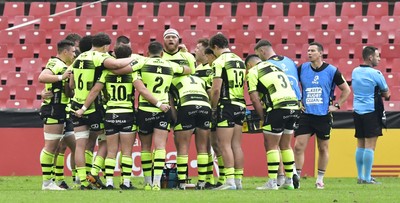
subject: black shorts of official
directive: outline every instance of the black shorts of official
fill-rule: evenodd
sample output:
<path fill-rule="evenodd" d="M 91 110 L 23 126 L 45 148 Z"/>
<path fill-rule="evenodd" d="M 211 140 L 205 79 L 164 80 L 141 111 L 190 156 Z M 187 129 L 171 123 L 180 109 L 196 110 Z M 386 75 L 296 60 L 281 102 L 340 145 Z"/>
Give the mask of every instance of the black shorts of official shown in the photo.
<path fill-rule="evenodd" d="M 62 124 L 64 124 L 66 121 L 66 105 L 64 104 L 54 104 L 50 105 L 42 105 L 39 113 L 40 117 L 45 125 Z"/>
<path fill-rule="evenodd" d="M 210 129 L 211 125 L 211 108 L 206 106 L 194 105 L 189 105 L 191 106 L 187 106 L 179 107 L 177 111 L 177 121 L 174 128 L 174 131 L 178 131 L 189 130 L 196 128 L 206 129 Z"/>
<path fill-rule="evenodd" d="M 137 121 L 137 125 L 139 130 L 138 132 L 143 135 L 153 134 L 154 130 L 155 129 L 165 130 L 169 131 L 170 129 L 171 115 L 171 111 L 165 112 L 167 113 L 161 112 L 149 112 L 138 109 L 137 118 L 136 116 Z"/>
<path fill-rule="evenodd" d="M 302 113 L 300 116 L 298 123 L 299 124 L 298 129 L 295 130 L 295 137 L 299 135 L 307 134 L 311 134 L 311 136 L 315 134 L 319 139 L 324 140 L 329 140 L 330 138 L 330 134 L 333 121 L 333 118 L 331 114 L 326 115 L 322 116 L 307 114 Z"/>
<path fill-rule="evenodd" d="M 104 108 L 100 105 L 95 109 L 97 110 L 89 114 L 85 114 L 81 117 L 76 117 L 74 113 L 73 110 L 74 111 L 79 110 L 82 106 L 82 104 L 79 104 L 75 102 L 72 102 L 71 109 L 72 109 L 71 114 L 71 119 L 73 123 L 74 127 L 77 127 L 85 125 L 89 126 L 90 130 L 93 131 L 99 131 L 104 129 Z"/>
<path fill-rule="evenodd" d="M 355 128 L 355 137 L 358 138 L 371 138 L 379 136 L 382 136 L 382 127 L 380 117 L 376 111 L 373 112 L 364 114 L 358 114 L 355 112 L 353 112 L 353 116 Z"/>
<path fill-rule="evenodd" d="M 106 112 L 104 121 L 105 133 L 107 135 L 111 135 L 122 132 L 123 133 L 131 133 L 135 131 L 136 131 L 135 121 L 135 117 L 133 112 L 129 113 L 107 113 Z"/>
<path fill-rule="evenodd" d="M 299 118 L 300 112 L 300 110 L 280 109 L 275 109 L 268 112 L 267 112 L 264 119 L 264 123 L 262 129 L 265 131 L 273 133 L 281 133 L 285 130 L 283 129 L 289 130 L 293 130 L 295 125 L 295 124 Z"/>
<path fill-rule="evenodd" d="M 247 108 L 232 104 L 223 104 L 218 107 L 217 112 L 217 128 L 231 128 L 235 126 L 235 124 L 238 125 L 242 126 L 244 121 L 246 109 Z"/>

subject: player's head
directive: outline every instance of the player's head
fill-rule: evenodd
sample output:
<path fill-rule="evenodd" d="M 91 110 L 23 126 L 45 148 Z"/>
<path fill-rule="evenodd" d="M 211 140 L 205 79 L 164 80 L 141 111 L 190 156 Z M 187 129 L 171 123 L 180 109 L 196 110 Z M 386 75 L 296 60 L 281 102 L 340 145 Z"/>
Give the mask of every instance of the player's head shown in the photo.
<path fill-rule="evenodd" d="M 195 55 L 196 61 L 203 62 L 205 62 L 207 59 L 204 52 L 206 48 L 207 48 L 209 44 L 209 40 L 206 38 L 202 38 L 197 41 L 197 43 L 194 53 L 195 51 Z"/>
<path fill-rule="evenodd" d="M 308 53 L 308 55 L 309 61 L 313 62 L 318 61 L 322 61 L 323 55 L 323 47 L 320 43 L 316 42 L 311 42 L 309 45 L 307 53 Z"/>
<path fill-rule="evenodd" d="M 364 47 L 362 54 L 363 59 L 365 64 L 369 65 L 373 67 L 375 67 L 379 64 L 380 60 L 380 55 L 379 50 L 375 47 L 371 46 L 368 46 Z"/>
<path fill-rule="evenodd" d="M 246 69 L 248 70 L 255 66 L 257 64 L 262 61 L 258 56 L 259 55 L 253 54 L 249 55 L 248 55 L 245 60 Z"/>
<path fill-rule="evenodd" d="M 120 44 L 114 48 L 114 51 L 116 58 L 127 58 L 131 56 L 132 55 L 132 51 L 131 47 L 125 44 Z"/>
<path fill-rule="evenodd" d="M 207 58 L 207 61 L 210 66 L 211 66 L 215 59 L 217 58 L 213 51 L 210 47 L 207 47 L 204 52 Z"/>
<path fill-rule="evenodd" d="M 116 40 L 116 46 L 121 45 L 119 44 L 123 44 L 126 45 L 131 46 L 130 39 L 127 37 L 123 35 L 119 36 Z"/>
<path fill-rule="evenodd" d="M 151 41 L 148 47 L 148 55 L 151 56 L 157 56 L 161 57 L 163 52 L 163 48 L 162 44 L 156 41 L 152 41 L 152 43 Z"/>
<path fill-rule="evenodd" d="M 178 51 L 179 40 L 180 36 L 177 30 L 171 28 L 166 30 L 165 30 L 164 34 L 163 32 L 164 45 L 165 50 L 170 53 L 174 53 L 174 52 Z"/>
<path fill-rule="evenodd" d="M 212 50 L 213 50 L 215 55 L 217 56 L 221 55 L 220 54 L 218 50 L 222 49 L 226 49 L 229 48 L 229 42 L 227 38 L 221 33 L 218 33 L 210 38 L 209 45 Z"/>
<path fill-rule="evenodd" d="M 57 48 L 58 56 L 67 64 L 71 64 L 73 61 L 75 57 L 75 43 L 69 40 L 61 40 L 61 41 L 57 43 Z"/>
<path fill-rule="evenodd" d="M 110 37 L 106 34 L 101 32 L 93 36 L 92 42 L 92 46 L 95 48 L 99 49 L 99 51 L 106 52 L 107 52 L 111 43 L 112 42 Z"/>
<path fill-rule="evenodd" d="M 267 60 L 271 57 L 272 53 L 272 44 L 267 40 L 262 40 L 258 41 L 254 48 L 255 54 L 262 60 Z"/>
<path fill-rule="evenodd" d="M 81 52 L 79 47 L 79 43 L 82 37 L 79 34 L 75 33 L 71 33 L 67 35 L 65 39 L 73 42 L 76 50 L 76 55 L 77 57 L 80 53 Z"/>
<path fill-rule="evenodd" d="M 92 46 L 92 40 L 93 36 L 89 35 L 87 35 L 83 37 L 82 38 L 79 42 L 79 48 L 82 53 L 87 51 L 91 50 Z"/>

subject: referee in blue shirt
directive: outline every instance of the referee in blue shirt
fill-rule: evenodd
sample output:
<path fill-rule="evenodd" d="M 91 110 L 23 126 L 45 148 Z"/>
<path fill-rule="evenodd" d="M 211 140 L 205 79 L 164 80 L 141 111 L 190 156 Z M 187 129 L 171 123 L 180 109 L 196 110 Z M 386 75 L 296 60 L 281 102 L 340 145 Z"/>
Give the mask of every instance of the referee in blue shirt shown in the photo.
<path fill-rule="evenodd" d="M 377 48 L 370 46 L 366 46 L 363 50 L 362 55 L 364 64 L 354 69 L 352 73 L 352 84 L 354 96 L 353 107 L 354 105 L 354 111 L 353 115 L 355 127 L 355 136 L 357 139 L 357 147 L 355 155 L 358 174 L 358 184 L 378 184 L 371 176 L 371 172 L 374 158 L 374 152 L 377 140 L 379 136 L 382 136 L 382 118 L 384 115 L 383 110 L 384 112 L 382 97 L 389 101 L 390 97 L 390 93 L 389 88 L 382 73 L 378 70 L 373 68 L 380 63 L 380 54 Z"/>

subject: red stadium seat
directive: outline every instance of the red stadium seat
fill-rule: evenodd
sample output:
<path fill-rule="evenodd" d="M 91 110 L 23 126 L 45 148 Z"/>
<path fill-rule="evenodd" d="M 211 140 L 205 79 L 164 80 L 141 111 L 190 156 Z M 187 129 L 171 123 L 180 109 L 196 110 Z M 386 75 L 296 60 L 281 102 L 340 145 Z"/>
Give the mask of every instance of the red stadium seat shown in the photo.
<path fill-rule="evenodd" d="M 92 24 L 93 17 L 98 16 L 102 16 L 102 7 L 101 3 L 83 2 L 82 5 L 80 16 L 84 16 L 87 17 L 87 24 Z"/>
<path fill-rule="evenodd" d="M 336 3 L 334 2 L 317 2 L 315 11 L 314 16 L 319 17 L 321 17 L 322 24 L 327 24 L 328 22 L 328 18 L 331 16 L 336 16 Z"/>
<path fill-rule="evenodd" d="M 17 85 L 11 88 L 15 91 L 15 99 L 19 100 L 23 99 L 27 100 L 28 104 L 32 105 L 34 99 L 35 101 L 36 99 L 36 87 L 32 86 L 24 85 Z"/>
<path fill-rule="evenodd" d="M 331 30 L 318 30 L 315 32 L 315 36 L 314 41 L 318 42 L 322 44 L 329 44 L 335 42 L 335 31 Z"/>
<path fill-rule="evenodd" d="M 16 72 L 16 62 L 15 58 L 0 58 L 0 72 L 6 73 L 9 72 Z"/>
<path fill-rule="evenodd" d="M 139 25 L 143 25 L 145 17 L 150 16 L 154 16 L 154 3 L 152 2 L 134 2 L 133 11 L 132 16 L 138 17 L 138 21 Z"/>
<path fill-rule="evenodd" d="M 52 30 L 57 29 L 61 29 L 61 22 L 60 17 L 56 16 L 57 17 L 49 17 L 45 16 L 47 17 L 41 17 L 40 22 L 40 29 L 48 31 L 52 31 Z M 48 32 L 45 34 L 50 33 Z"/>
<path fill-rule="evenodd" d="M 400 16 L 382 16 L 380 24 L 380 30 L 387 31 L 390 39 L 392 39 L 395 37 L 395 33 L 400 27 Z"/>
<path fill-rule="evenodd" d="M 256 34 L 256 38 L 261 38 L 262 34 L 265 32 L 269 31 L 269 17 L 265 16 L 261 17 L 252 16 L 254 17 L 250 17 L 248 26 L 248 30 L 250 31 L 254 31 Z"/>
<path fill-rule="evenodd" d="M 231 9 L 232 11 L 232 6 L 231 2 L 212 2 L 211 5 L 210 16 L 217 17 L 217 21 L 219 25 L 222 24 L 223 18 L 223 17 L 228 16 L 232 16 Z"/>
<path fill-rule="evenodd" d="M 0 58 L 7 58 L 8 56 L 8 48 L 6 44 L 0 44 Z"/>
<path fill-rule="evenodd" d="M 270 17 L 270 22 L 271 24 L 275 24 L 275 17 L 282 16 L 284 16 L 283 7 L 284 7 L 282 2 L 264 2 L 263 4 L 263 8 L 261 17 Z"/>
<path fill-rule="evenodd" d="M 114 43 L 115 45 L 116 40 L 118 37 L 123 35 L 124 33 L 124 31 L 114 30 L 111 29 L 107 30 L 103 30 L 104 33 L 108 34 L 112 41 L 112 43 L 110 47 L 110 49 L 113 49 L 114 47 Z M 130 35 L 126 36 L 129 37 L 129 36 Z"/>
<path fill-rule="evenodd" d="M 400 2 L 396 1 L 398 2 L 394 2 L 396 3 L 394 5 L 393 16 L 400 16 Z"/>
<path fill-rule="evenodd" d="M 389 87 L 394 86 L 400 86 L 399 75 L 399 73 L 381 73 L 384 75 L 386 82 Z"/>
<path fill-rule="evenodd" d="M 288 31 L 293 30 L 297 29 L 296 28 L 295 18 L 291 16 L 286 16 L 282 17 L 276 17 L 276 22 L 274 28 L 274 30 L 278 30 L 282 33 L 282 37 L 285 38 L 287 38 Z"/>
<path fill-rule="evenodd" d="M 173 28 L 180 31 L 181 30 L 187 30 L 191 29 L 191 22 L 190 17 L 186 16 L 172 16 L 170 19 L 170 28 Z"/>
<path fill-rule="evenodd" d="M 391 95 L 390 101 L 386 101 L 388 102 L 386 103 L 389 103 L 389 105 L 391 100 L 391 102 L 396 102 L 400 101 L 400 86 L 392 86 L 388 88 L 390 88 Z M 387 111 L 390 109 L 386 108 L 384 109 Z"/>
<path fill-rule="evenodd" d="M 344 16 L 333 16 L 329 17 L 327 26 L 328 30 L 335 30 L 335 38 L 341 38 L 341 34 L 340 30 L 347 29 L 349 29 L 349 26 L 348 17 Z"/>
<path fill-rule="evenodd" d="M 117 21 L 117 30 L 122 31 L 136 30 L 138 29 L 138 21 L 137 17 L 129 16 L 120 16 Z"/>
<path fill-rule="evenodd" d="M 339 59 L 338 67 L 341 72 L 351 72 L 354 68 L 359 66 L 361 63 L 359 59 L 355 59 L 341 58 L 343 59 Z"/>
<path fill-rule="evenodd" d="M 341 35 L 341 44 L 346 44 L 346 43 L 350 45 L 353 44 L 362 43 L 362 36 L 361 31 L 357 30 L 352 30 L 344 29 L 346 30 L 342 30 Z"/>
<path fill-rule="evenodd" d="M 34 16 L 32 17 L 37 18 L 46 17 L 50 15 L 50 2 L 32 2 L 30 3 L 29 16 Z"/>
<path fill-rule="evenodd" d="M 12 86 L 19 85 L 28 85 L 27 77 L 27 73 L 21 72 L 7 72 L 5 76 L 6 81 L 6 85 L 10 87 Z"/>
<path fill-rule="evenodd" d="M 39 110 L 41 107 L 43 100 L 34 100 L 32 105 L 33 109 L 35 109 Z"/>
<path fill-rule="evenodd" d="M 280 31 L 271 31 L 267 32 L 263 32 L 262 35 L 262 39 L 268 40 L 273 46 L 276 44 L 282 44 L 282 36 Z"/>
<path fill-rule="evenodd" d="M 353 44 L 351 45 L 353 48 L 352 52 L 354 60 L 355 59 L 360 59 L 358 60 L 363 61 L 362 56 L 362 52 L 364 48 L 367 45 L 365 45 L 361 43 L 356 43 L 358 44 Z M 382 59 L 381 60 L 382 62 Z"/>
<path fill-rule="evenodd" d="M 236 15 L 234 16 L 238 17 L 242 17 L 243 19 L 243 23 L 246 25 L 248 25 L 250 17 L 258 15 L 257 14 L 257 2 L 240 2 L 237 4 Z"/>
<path fill-rule="evenodd" d="M 206 14 L 205 2 L 186 2 L 185 5 L 184 12 L 184 16 L 187 16 L 191 18 L 191 25 L 196 25 L 198 16 L 199 17 L 207 15 Z"/>
<path fill-rule="evenodd" d="M 2 16 L 0 16 L 0 30 L 7 29 L 8 27 L 8 17 Z"/>
<path fill-rule="evenodd" d="M 303 44 L 308 44 L 308 33 L 307 31 L 293 30 L 288 32 L 287 43 L 290 44 L 294 44 L 296 47 L 296 54 L 301 54 L 301 51 Z"/>
<path fill-rule="evenodd" d="M 52 30 L 51 32 L 51 36 L 50 34 L 51 38 L 50 38 L 51 40 L 51 44 L 56 44 L 60 41 L 66 38 L 66 36 L 72 32 L 71 30 L 62 30 L 58 29 L 60 30 Z"/>
<path fill-rule="evenodd" d="M 324 49 L 328 51 L 327 55 L 328 54 L 327 58 L 328 58 L 334 61 L 334 62 L 338 62 L 341 59 L 349 59 L 349 53 L 350 55 L 349 49 L 349 45 L 345 44 L 335 45 L 337 44 L 330 44 Z"/>
<path fill-rule="evenodd" d="M 389 7 L 388 2 L 370 2 L 368 3 L 367 16 L 374 16 L 376 21 L 376 24 L 380 24 L 380 20 L 382 16 L 388 16 L 389 14 Z"/>
<path fill-rule="evenodd" d="M 194 53 L 195 47 L 196 49 L 197 41 L 198 40 L 204 37 L 204 34 L 202 30 L 184 30 L 181 35 L 182 40 L 182 44 L 186 44 L 185 45 L 188 49 L 190 53 Z"/>
<path fill-rule="evenodd" d="M 42 71 L 42 68 L 45 64 L 44 65 L 41 58 L 25 58 L 22 60 L 21 67 L 21 72 L 25 72 L 28 73 L 28 77 L 29 79 L 29 74 L 32 73 Z M 31 76 L 30 78 L 32 78 Z"/>
<path fill-rule="evenodd" d="M 225 36 L 229 36 L 229 31 L 227 30 L 220 30 L 214 29 L 216 30 L 202 30 L 203 32 L 204 37 L 210 38 L 218 33 L 220 33 L 224 35 Z"/>
<path fill-rule="evenodd" d="M 233 34 L 237 31 L 239 30 L 243 31 L 243 18 L 239 16 L 227 16 L 223 18 L 222 29 L 228 30 L 229 32 Z M 232 36 L 231 34 L 230 36 Z"/>
<path fill-rule="evenodd" d="M 87 18 L 83 16 L 75 17 L 77 16 L 69 16 L 66 21 L 66 25 L 65 29 L 71 30 L 73 32 L 79 32 L 86 31 L 87 29 Z"/>
<path fill-rule="evenodd" d="M 249 31 L 237 30 L 235 34 L 235 38 L 234 43 L 237 44 L 239 43 L 244 45 L 248 45 L 256 43 L 256 39 L 254 31 Z M 245 52 L 248 50 L 244 50 Z"/>
<path fill-rule="evenodd" d="M 217 30 L 217 25 L 218 25 L 216 17 L 210 17 L 202 16 L 197 18 L 196 27 L 197 30 Z"/>
<path fill-rule="evenodd" d="M 231 52 L 235 53 L 237 55 L 242 58 L 244 58 L 244 53 L 249 53 L 244 50 L 249 50 L 249 48 L 247 44 L 245 45 L 239 43 L 237 44 L 230 44 L 229 48 Z M 253 50 L 252 48 L 251 50 Z"/>
<path fill-rule="evenodd" d="M 296 57 L 296 46 L 293 44 L 277 44 L 274 46 L 274 50 L 277 54 L 281 55 L 286 56 L 294 60 Z"/>
<path fill-rule="evenodd" d="M 368 42 L 368 44 L 375 44 L 373 45 L 380 44 L 384 44 L 389 43 L 389 36 L 387 31 L 373 30 L 372 30 L 368 32 L 368 38 L 367 36 Z"/>
<path fill-rule="evenodd" d="M 165 21 L 166 25 L 170 25 L 170 17 L 173 16 L 178 16 L 180 15 L 179 10 L 179 2 L 160 2 L 159 4 L 158 15 L 156 16 L 160 17 L 160 16 L 165 18 Z"/>
<path fill-rule="evenodd" d="M 30 16 L 15 16 L 14 19 L 14 23 L 13 27 L 24 24 L 33 20 L 34 20 L 34 17 Z M 25 31 L 28 30 L 35 29 L 34 26 L 33 22 L 32 24 L 28 24 L 23 26 L 16 29 L 14 30 L 19 30 L 17 31 L 21 34 L 19 35 L 23 37 L 25 36 Z"/>
<path fill-rule="evenodd" d="M 3 15 L 1 16 L 8 17 L 9 23 L 14 24 L 14 17 L 17 16 L 24 16 L 24 2 L 4 2 L 4 6 Z"/>
<path fill-rule="evenodd" d="M 19 66 L 21 65 L 22 59 L 27 58 L 33 58 L 34 56 L 34 47 L 37 45 L 28 44 L 24 44 L 22 45 L 18 44 L 14 46 L 13 55 L 13 56 L 16 60 L 16 65 Z"/>
<path fill-rule="evenodd" d="M 362 34 L 362 38 L 365 39 L 368 37 L 368 32 L 372 30 L 375 30 L 375 17 L 371 16 L 356 16 L 354 20 L 354 23 L 353 30 L 357 30 L 361 31 Z"/>
<path fill-rule="evenodd" d="M 25 36 L 25 44 L 34 44 L 36 49 L 37 45 L 44 44 L 46 43 L 46 34 L 44 30 L 27 30 Z M 38 50 L 38 48 L 37 48 L 35 52 L 39 51 Z"/>
<path fill-rule="evenodd" d="M 106 15 L 110 17 L 114 20 L 113 23 L 113 24 L 117 24 L 117 21 L 119 17 L 124 16 L 128 16 L 128 2 L 108 2 L 107 7 Z"/>
<path fill-rule="evenodd" d="M 302 19 L 301 24 L 301 30 L 306 31 L 308 32 L 309 38 L 314 38 L 314 34 L 316 30 L 318 30 L 322 29 L 322 27 L 321 18 L 319 17 L 308 16 L 304 16 Z"/>
<path fill-rule="evenodd" d="M 93 33 L 102 32 L 105 30 L 113 29 L 112 28 L 112 17 L 106 16 L 94 16 L 92 20 L 91 30 Z"/>
<path fill-rule="evenodd" d="M 387 68 L 389 69 L 389 71 L 393 72 L 400 73 L 400 58 L 395 58 L 395 60 L 394 58 L 390 64 L 389 63 Z M 383 55 L 382 57 L 384 57 Z M 400 95 L 399 96 L 400 98 Z"/>
<path fill-rule="evenodd" d="M 150 35 L 149 31 L 143 30 L 130 30 L 125 34 L 123 35 L 130 36 L 130 41 L 137 43 L 139 47 L 140 46 L 150 43 Z M 147 50 L 147 46 L 146 49 L 144 50 Z"/>
<path fill-rule="evenodd" d="M 76 16 L 76 12 L 77 12 L 75 9 L 77 6 L 76 2 L 56 2 L 56 6 L 55 13 L 51 16 L 60 16 L 61 25 L 62 24 L 66 24 L 67 16 Z"/>
<path fill-rule="evenodd" d="M 10 98 L 10 90 L 8 86 L 0 86 L 0 109 L 1 109 L 5 108 L 7 100 L 11 99 Z"/>
<path fill-rule="evenodd" d="M 295 17 L 296 23 L 296 24 L 300 24 L 301 22 L 301 18 L 304 16 L 310 16 L 310 3 L 308 2 L 290 2 L 289 5 L 288 16 L 290 16 Z"/>
<path fill-rule="evenodd" d="M 398 44 L 383 44 L 381 48 L 381 56 L 387 59 L 388 61 L 388 62 L 394 59 L 399 57 L 400 49 L 400 45 Z"/>
<path fill-rule="evenodd" d="M 6 106 L 4 106 L 8 109 L 25 109 L 31 107 L 27 104 L 29 103 L 25 100 L 7 100 L 6 102 Z"/>
<path fill-rule="evenodd" d="M 348 22 L 351 24 L 355 23 L 354 22 L 354 18 L 357 16 L 362 16 L 362 2 L 343 2 L 342 5 L 341 12 L 340 16 L 349 18 L 348 19 Z M 329 27 L 329 24 L 328 25 Z"/>
<path fill-rule="evenodd" d="M 162 32 L 158 31 L 161 29 L 162 31 L 165 25 L 165 18 L 161 16 L 161 17 L 159 16 L 155 17 L 149 16 L 145 18 L 144 26 L 144 30 L 145 30 L 149 31 L 150 35 L 150 38 L 155 39 L 159 39 L 156 41 L 159 41 L 163 39 Z"/>

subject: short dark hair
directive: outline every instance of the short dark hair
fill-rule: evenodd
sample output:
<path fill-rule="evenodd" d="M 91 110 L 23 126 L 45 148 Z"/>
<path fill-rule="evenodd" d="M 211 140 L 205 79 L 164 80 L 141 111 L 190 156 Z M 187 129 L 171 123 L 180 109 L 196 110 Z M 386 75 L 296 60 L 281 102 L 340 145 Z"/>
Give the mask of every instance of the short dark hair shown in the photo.
<path fill-rule="evenodd" d="M 314 45 L 317 46 L 319 51 L 324 51 L 324 49 L 322 45 L 323 44 L 321 44 L 317 42 L 312 42 L 308 45 L 310 46 Z"/>
<path fill-rule="evenodd" d="M 123 44 L 128 44 L 130 43 L 130 39 L 127 37 L 123 35 L 119 36 L 116 40 L 116 45 Z"/>
<path fill-rule="evenodd" d="M 245 60 L 245 64 L 247 67 L 247 63 L 253 58 L 259 58 L 258 55 L 254 54 L 251 54 L 247 56 Z"/>
<path fill-rule="evenodd" d="M 75 43 L 69 40 L 62 40 L 58 42 L 57 45 L 57 52 L 60 53 L 65 50 L 71 48 L 69 47 L 74 47 L 75 44 L 73 44 Z"/>
<path fill-rule="evenodd" d="M 204 54 L 208 54 L 213 55 L 215 56 L 215 55 L 213 51 L 210 47 L 207 47 L 204 52 L 206 53 Z"/>
<path fill-rule="evenodd" d="M 199 43 L 204 47 L 208 47 L 209 45 L 209 40 L 206 38 L 202 38 L 197 41 L 198 45 Z"/>
<path fill-rule="evenodd" d="M 369 56 L 373 55 L 374 53 L 375 55 L 375 51 L 378 50 L 376 47 L 371 46 L 367 46 L 363 48 L 362 54 L 363 60 L 368 60 Z"/>
<path fill-rule="evenodd" d="M 261 40 L 259 41 L 258 41 L 254 48 L 254 50 L 255 50 L 261 47 L 266 46 L 272 47 L 272 45 L 270 41 L 266 40 Z"/>
<path fill-rule="evenodd" d="M 212 49 L 215 45 L 216 46 L 220 48 L 228 48 L 229 46 L 229 42 L 228 40 L 223 34 L 219 33 L 211 37 L 209 43 L 209 45 Z"/>
<path fill-rule="evenodd" d="M 117 46 L 114 49 L 114 51 L 116 58 L 127 58 L 131 56 L 132 54 L 132 50 L 129 46 L 124 44 L 121 44 Z"/>
<path fill-rule="evenodd" d="M 69 40 L 75 43 L 75 42 L 79 42 L 82 38 L 79 34 L 75 33 L 71 33 L 67 35 L 65 39 L 68 40 Z"/>
<path fill-rule="evenodd" d="M 93 47 L 101 47 L 105 45 L 110 45 L 112 41 L 111 42 L 111 38 L 105 33 L 101 32 L 93 36 L 92 43 Z"/>
<path fill-rule="evenodd" d="M 148 46 L 148 50 L 151 55 L 160 55 L 163 51 L 163 46 L 160 42 L 156 41 L 152 41 Z"/>
<path fill-rule="evenodd" d="M 82 38 L 79 42 L 79 48 L 81 52 L 85 52 L 91 50 L 92 46 L 92 42 L 93 36 L 89 35 L 87 35 L 83 37 Z"/>

